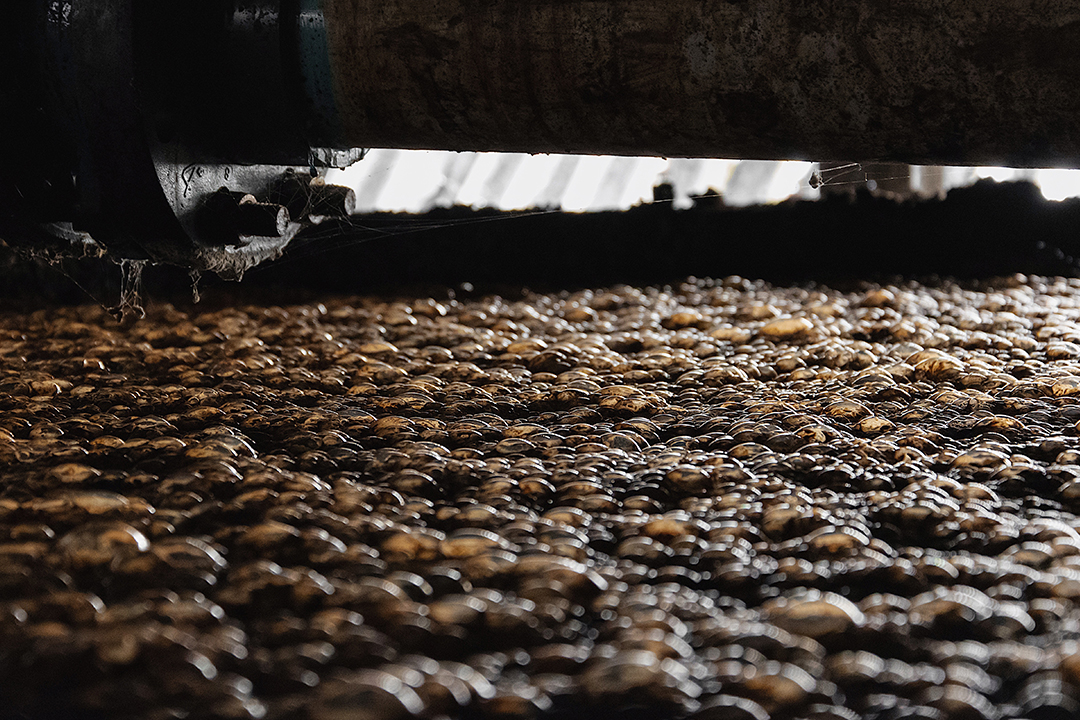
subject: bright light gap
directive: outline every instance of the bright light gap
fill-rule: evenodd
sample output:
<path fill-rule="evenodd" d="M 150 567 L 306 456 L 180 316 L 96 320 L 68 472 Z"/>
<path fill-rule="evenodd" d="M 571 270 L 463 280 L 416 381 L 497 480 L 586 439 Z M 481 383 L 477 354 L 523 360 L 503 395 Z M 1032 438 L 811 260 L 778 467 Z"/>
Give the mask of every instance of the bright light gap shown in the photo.
<path fill-rule="evenodd" d="M 675 208 L 691 207 L 694 198 L 711 190 L 721 193 L 728 205 L 739 206 L 776 203 L 791 197 L 814 199 L 820 196 L 818 185 L 861 183 L 866 180 L 858 167 L 817 174 L 817 164 L 797 161 L 769 162 L 716 159 L 669 159 L 650 157 L 580 156 L 550 154 L 490 153 L 469 153 L 375 149 L 365 159 L 343 170 L 332 170 L 327 177 L 328 182 L 349 185 L 357 191 L 358 212 L 423 212 L 432 208 L 460 205 L 509 211 L 542 208 L 584 212 L 625 209 L 652 200 L 654 187 L 664 181 L 673 185 Z M 1019 169 L 1000 167 L 910 167 L 912 189 L 923 194 L 941 192 L 986 178 L 1002 181 L 1027 179 L 1039 186 L 1046 198 L 1055 201 L 1080 196 L 1080 169 Z"/>

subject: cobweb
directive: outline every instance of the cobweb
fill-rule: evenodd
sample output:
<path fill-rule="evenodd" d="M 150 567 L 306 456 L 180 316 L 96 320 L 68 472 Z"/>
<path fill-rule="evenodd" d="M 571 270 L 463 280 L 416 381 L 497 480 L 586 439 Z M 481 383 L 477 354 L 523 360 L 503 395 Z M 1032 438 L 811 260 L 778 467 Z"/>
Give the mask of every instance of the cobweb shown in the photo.
<path fill-rule="evenodd" d="M 139 260 L 124 259 L 119 261 L 121 273 L 121 280 L 119 301 L 117 305 L 109 309 L 110 313 L 121 323 L 130 323 L 145 317 L 145 310 L 143 304 L 143 296 L 142 277 L 147 261 Z"/>

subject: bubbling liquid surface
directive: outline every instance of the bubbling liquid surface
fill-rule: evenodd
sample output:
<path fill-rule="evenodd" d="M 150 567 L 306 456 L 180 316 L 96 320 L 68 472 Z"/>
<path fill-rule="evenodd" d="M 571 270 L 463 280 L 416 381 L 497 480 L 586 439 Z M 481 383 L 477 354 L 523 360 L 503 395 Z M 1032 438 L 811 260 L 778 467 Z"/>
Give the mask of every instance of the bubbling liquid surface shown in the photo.
<path fill-rule="evenodd" d="M 36 718 L 59 712 L 113 717 L 340 718 L 476 717 L 998 718 L 1074 712 L 1080 687 L 1080 405 L 1080 282 L 1019 276 L 978 284 L 926 284 L 780 287 L 738 279 L 466 299 L 339 297 L 289 306 L 239 305 L 215 310 L 150 305 L 145 319 L 123 328 L 97 307 L 0 314 L 0 674 L 5 705 Z"/>

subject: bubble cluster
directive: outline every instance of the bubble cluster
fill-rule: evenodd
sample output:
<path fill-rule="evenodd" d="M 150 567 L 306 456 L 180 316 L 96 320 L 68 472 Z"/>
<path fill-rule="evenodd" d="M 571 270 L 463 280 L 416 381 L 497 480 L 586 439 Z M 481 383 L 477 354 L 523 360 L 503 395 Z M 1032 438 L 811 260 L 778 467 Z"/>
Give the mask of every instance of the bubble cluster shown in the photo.
<path fill-rule="evenodd" d="M 521 718 L 544 717 L 851 720 L 1071 717 L 1080 706 L 1080 282 L 1017 276 L 977 285 L 931 284 L 777 287 L 733 277 L 667 286 L 455 299 L 350 297 L 280 307 L 242 305 L 198 312 L 161 304 L 129 328 L 91 306 L 0 316 L 0 701 L 34 718 L 63 713 L 137 718 Z"/>

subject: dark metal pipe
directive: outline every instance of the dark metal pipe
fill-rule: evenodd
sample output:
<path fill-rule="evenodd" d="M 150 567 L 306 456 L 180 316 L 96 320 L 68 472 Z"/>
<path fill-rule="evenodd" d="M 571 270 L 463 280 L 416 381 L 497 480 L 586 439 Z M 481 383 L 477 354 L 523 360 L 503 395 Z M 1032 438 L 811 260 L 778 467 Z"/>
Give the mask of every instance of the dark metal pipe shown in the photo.
<path fill-rule="evenodd" d="M 365 146 L 826 160 L 891 160 L 917 164 L 1080 166 L 1080 5 L 1069 0 L 666 0 L 379 0 L 323 0 L 338 102 L 348 141 Z"/>
<path fill-rule="evenodd" d="M 279 252 L 302 227 L 331 208 L 349 209 L 348 193 L 319 184 L 320 170 L 359 158 L 358 147 L 384 147 L 703 156 L 769 159 L 866 160 L 929 164 L 990 164 L 1080 167 L 1080 4 L 1065 0 L 520 0 L 29 0 L 9 8 L 0 28 L 0 100 L 7 128 L 0 136 L 0 236 L 35 246 L 49 237 L 84 242 L 90 235 L 113 254 L 233 272 Z M 222 199 L 249 195 L 257 204 L 240 209 Z M 237 218 L 255 213 L 267 222 L 240 222 Z"/>

